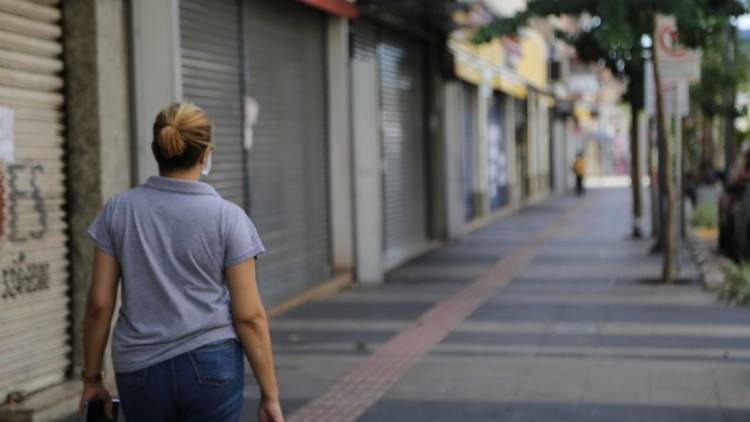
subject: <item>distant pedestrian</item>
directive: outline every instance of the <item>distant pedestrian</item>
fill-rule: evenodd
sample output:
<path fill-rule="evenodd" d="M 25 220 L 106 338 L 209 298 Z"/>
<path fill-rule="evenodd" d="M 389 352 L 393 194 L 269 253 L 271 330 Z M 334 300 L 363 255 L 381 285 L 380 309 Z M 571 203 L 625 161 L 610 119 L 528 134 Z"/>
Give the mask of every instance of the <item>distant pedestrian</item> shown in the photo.
<path fill-rule="evenodd" d="M 579 151 L 577 155 L 575 160 L 573 164 L 573 169 L 572 169 L 576 179 L 576 193 L 580 196 L 585 194 L 584 180 L 585 172 L 585 163 L 583 151 Z"/>
<path fill-rule="evenodd" d="M 113 334 L 112 353 L 115 375 L 125 419 L 132 422 L 239 421 L 244 400 L 244 354 L 250 362 L 262 394 L 258 410 L 259 421 L 283 422 L 273 362 L 266 313 L 261 302 L 255 277 L 255 258 L 265 251 L 255 227 L 243 209 L 221 198 L 212 186 L 199 181 L 200 173 L 207 175 L 211 168 L 212 126 L 202 110 L 191 104 L 175 103 L 161 111 L 154 122 L 152 150 L 158 164 L 160 175 L 135 188 L 117 195 L 107 202 L 88 230 L 96 247 L 85 320 L 83 386 L 81 405 L 88 400 L 104 400 L 107 413 L 111 415 L 112 407 L 109 391 L 102 385 L 102 361 L 117 297 L 118 285 L 122 279 L 121 306 Z"/>

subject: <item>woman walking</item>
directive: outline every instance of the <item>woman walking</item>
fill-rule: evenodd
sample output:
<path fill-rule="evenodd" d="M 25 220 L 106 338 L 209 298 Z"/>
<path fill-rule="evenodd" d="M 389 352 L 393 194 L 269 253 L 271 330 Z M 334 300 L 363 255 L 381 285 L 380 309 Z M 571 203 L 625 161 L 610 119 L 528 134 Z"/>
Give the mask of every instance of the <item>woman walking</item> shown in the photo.
<path fill-rule="evenodd" d="M 573 171 L 575 176 L 576 184 L 576 192 L 579 197 L 585 194 L 584 180 L 585 174 L 585 166 L 584 155 L 583 151 L 579 151 L 575 159 L 573 166 Z"/>
<path fill-rule="evenodd" d="M 117 195 L 108 201 L 89 229 L 89 235 L 96 245 L 92 279 L 85 317 L 83 388 L 81 401 L 102 400 L 111 414 L 111 397 L 102 383 L 102 361 L 117 297 L 118 282 L 122 280 L 121 307 L 113 333 L 112 354 L 116 380 L 125 417 L 129 422 L 210 421 L 238 421 L 242 410 L 244 379 L 244 354 L 249 360 L 262 394 L 258 412 L 259 421 L 283 422 L 273 364 L 267 320 L 255 279 L 255 258 L 265 250 L 253 224 L 241 208 L 221 198 L 211 186 L 198 180 L 201 173 L 207 174 L 211 165 L 211 124 L 200 108 L 191 104 L 171 104 L 159 113 L 153 126 L 152 150 L 159 167 L 160 177 L 150 177 L 145 184 Z"/>

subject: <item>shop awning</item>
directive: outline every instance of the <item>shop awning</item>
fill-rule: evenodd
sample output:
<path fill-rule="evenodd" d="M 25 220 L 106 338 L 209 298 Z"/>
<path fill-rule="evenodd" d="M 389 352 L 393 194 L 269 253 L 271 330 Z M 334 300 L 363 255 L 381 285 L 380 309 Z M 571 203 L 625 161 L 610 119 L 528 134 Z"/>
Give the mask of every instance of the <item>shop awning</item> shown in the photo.
<path fill-rule="evenodd" d="M 351 19 L 358 17 L 359 13 L 356 6 L 351 2 L 344 0 L 297 0 L 300 2 L 331 14 L 337 15 Z"/>

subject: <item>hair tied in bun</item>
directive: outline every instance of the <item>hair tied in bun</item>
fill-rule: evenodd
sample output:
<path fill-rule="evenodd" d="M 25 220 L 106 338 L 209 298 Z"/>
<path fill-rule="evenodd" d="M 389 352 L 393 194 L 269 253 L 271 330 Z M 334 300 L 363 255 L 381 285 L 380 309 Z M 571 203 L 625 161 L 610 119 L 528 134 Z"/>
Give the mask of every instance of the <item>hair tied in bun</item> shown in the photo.
<path fill-rule="evenodd" d="M 168 158 L 180 155 L 184 152 L 185 144 L 181 134 L 177 126 L 172 121 L 163 127 L 160 132 L 159 142 L 159 147 L 164 157 Z"/>

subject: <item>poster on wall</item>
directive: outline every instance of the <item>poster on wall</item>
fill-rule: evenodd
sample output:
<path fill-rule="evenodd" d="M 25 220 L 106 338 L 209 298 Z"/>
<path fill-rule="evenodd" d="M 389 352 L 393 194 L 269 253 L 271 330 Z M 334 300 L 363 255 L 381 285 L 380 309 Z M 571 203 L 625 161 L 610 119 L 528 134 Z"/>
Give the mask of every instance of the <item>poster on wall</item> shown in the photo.
<path fill-rule="evenodd" d="M 14 110 L 10 108 L 0 106 L 0 162 L 13 163 L 15 160 L 14 131 Z"/>

